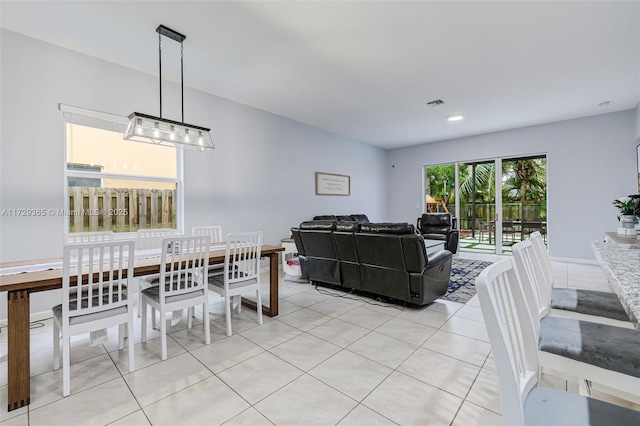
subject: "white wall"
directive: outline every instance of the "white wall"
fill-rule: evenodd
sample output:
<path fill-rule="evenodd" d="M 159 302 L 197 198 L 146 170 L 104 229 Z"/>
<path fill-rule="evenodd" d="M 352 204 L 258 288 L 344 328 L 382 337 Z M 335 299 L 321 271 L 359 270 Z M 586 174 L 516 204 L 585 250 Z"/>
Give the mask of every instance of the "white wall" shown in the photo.
<path fill-rule="evenodd" d="M 635 109 L 635 133 L 636 141 L 640 143 L 640 104 L 638 104 Z"/>
<path fill-rule="evenodd" d="M 590 246 L 591 241 L 602 238 L 605 231 L 615 231 L 618 224 L 616 210 L 610 202 L 620 196 L 637 192 L 634 123 L 634 110 L 620 112 L 559 122 L 397 149 L 389 151 L 387 169 L 389 173 L 389 218 L 393 221 L 405 221 L 414 222 L 420 213 L 423 197 L 422 180 L 423 166 L 498 157 L 509 157 L 533 154 L 548 154 L 548 224 L 550 254 L 557 257 L 587 259 L 594 259 Z"/>
<path fill-rule="evenodd" d="M 383 150 L 256 109 L 190 89 L 185 89 L 185 121 L 212 128 L 217 149 L 210 152 L 185 151 L 185 229 L 189 232 L 192 225 L 221 224 L 225 232 L 263 230 L 265 243 L 279 244 L 279 239 L 289 236 L 289 228 L 317 214 L 367 213 L 374 221 L 386 218 L 387 195 L 386 154 Z M 31 208 L 64 208 L 62 113 L 58 109 L 58 102 L 125 116 L 134 111 L 158 114 L 157 76 L 145 74 L 2 29 L 0 33 L 1 86 L 0 175 L 0 209 Z M 27 259 L 61 257 L 64 217 L 20 217 L 0 216 L 0 262 Z M 314 175 L 315 170 L 351 175 L 351 197 L 315 196 Z M 179 118 L 180 99 L 176 85 L 166 84 L 164 96 L 164 117 Z M 33 294 L 32 312 L 49 309 L 60 296 L 56 291 Z M 6 297 L 0 306 L 0 318 L 6 317 Z"/>

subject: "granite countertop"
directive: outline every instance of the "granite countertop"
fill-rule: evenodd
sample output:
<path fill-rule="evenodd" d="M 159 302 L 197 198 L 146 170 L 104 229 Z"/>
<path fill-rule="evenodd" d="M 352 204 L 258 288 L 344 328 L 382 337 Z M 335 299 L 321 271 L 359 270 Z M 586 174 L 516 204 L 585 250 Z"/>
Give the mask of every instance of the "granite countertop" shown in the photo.
<path fill-rule="evenodd" d="M 619 298 L 636 329 L 640 331 L 640 248 L 631 248 L 628 246 L 620 246 L 614 243 L 592 242 L 592 247 L 595 255 L 602 267 L 612 288 Z"/>

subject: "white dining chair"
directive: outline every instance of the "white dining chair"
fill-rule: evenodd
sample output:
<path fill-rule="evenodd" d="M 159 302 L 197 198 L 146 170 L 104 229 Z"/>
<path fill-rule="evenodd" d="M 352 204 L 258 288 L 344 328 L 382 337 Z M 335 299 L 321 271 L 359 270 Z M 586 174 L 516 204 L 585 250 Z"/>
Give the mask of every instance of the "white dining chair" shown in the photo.
<path fill-rule="evenodd" d="M 89 232 L 67 233 L 64 234 L 64 244 L 68 244 L 87 243 L 95 242 L 112 241 L 114 240 L 114 233 L 111 231 L 98 231 L 94 232 Z"/>
<path fill-rule="evenodd" d="M 223 239 L 222 226 L 217 225 L 215 226 L 196 226 L 192 227 L 192 235 L 197 236 L 204 235 L 208 235 L 211 239 L 211 244 L 214 245 L 217 243 L 222 243 Z M 219 264 L 209 264 L 209 274 L 223 274 L 224 262 Z"/>
<path fill-rule="evenodd" d="M 572 425 L 580 426 L 595 425 L 640 425 L 640 412 L 616 405 L 557 389 L 540 387 L 540 368 L 538 360 L 537 339 L 523 291 L 514 267 L 513 259 L 506 259 L 495 263 L 484 269 L 476 279 L 476 287 L 481 308 L 495 361 L 499 384 L 502 408 L 503 424 L 512 426 L 527 425 L 563 426 Z"/>
<path fill-rule="evenodd" d="M 162 348 L 161 359 L 166 361 L 167 355 L 167 328 L 166 313 L 202 305 L 205 344 L 210 344 L 208 308 L 208 285 L 206 280 L 209 257 L 210 237 L 206 235 L 202 236 L 172 237 L 163 238 L 163 247 L 171 247 L 171 250 L 163 250 L 161 257 L 160 273 L 146 278 L 153 284 L 142 291 L 141 305 L 142 317 L 141 342 L 147 342 L 147 306 L 160 312 L 160 318 L 159 322 Z M 191 320 L 187 325 L 191 329 Z"/>
<path fill-rule="evenodd" d="M 537 230 L 529 235 L 537 257 L 540 269 L 539 279 L 544 283 L 546 297 L 544 301 L 543 309 L 548 310 L 551 315 L 567 317 L 628 328 L 634 328 L 627 314 L 618 297 L 615 293 L 573 288 L 558 288 L 554 286 L 554 276 L 550 257 L 546 249 L 543 237 Z"/>
<path fill-rule="evenodd" d="M 137 250 L 164 250 L 167 248 L 162 246 L 164 238 L 183 235 L 179 230 L 171 228 L 153 228 L 151 229 L 141 229 L 137 230 Z M 139 318 L 141 315 L 140 303 L 141 299 L 141 294 L 144 289 L 150 285 L 151 280 L 146 280 L 145 277 L 139 277 L 138 282 L 138 307 L 137 314 Z M 155 313 L 154 315 L 153 323 L 155 324 Z"/>
<path fill-rule="evenodd" d="M 208 276 L 209 289 L 219 294 L 225 298 L 226 331 L 228 336 L 232 336 L 232 324 L 231 320 L 232 306 L 232 298 L 237 297 L 237 312 L 241 313 L 241 296 L 255 290 L 256 298 L 256 307 L 259 324 L 263 324 L 260 273 L 259 269 L 262 240 L 262 231 L 242 233 L 228 233 L 225 255 L 224 271 L 222 275 Z"/>
<path fill-rule="evenodd" d="M 223 241 L 223 235 L 222 226 L 218 225 L 213 226 L 196 226 L 192 227 L 192 235 L 196 236 L 203 235 L 209 235 L 211 239 L 211 244 L 219 243 Z"/>
<path fill-rule="evenodd" d="M 548 301 L 548 290 L 541 277 L 542 273 L 540 264 L 531 240 L 524 240 L 512 246 L 514 264 L 530 315 L 530 319 L 539 342 L 538 347 L 539 361 L 543 368 L 553 374 L 570 379 L 578 378 L 581 392 L 590 395 L 590 382 L 598 383 L 612 389 L 619 397 L 633 401 L 638 401 L 640 385 L 640 333 L 632 329 L 549 315 Z"/>
<path fill-rule="evenodd" d="M 96 231 L 94 232 L 89 232 L 67 233 L 64 234 L 63 243 L 64 245 L 71 244 L 80 244 L 87 243 L 102 242 L 113 241 L 115 234 L 111 231 Z M 76 289 L 72 287 L 71 291 L 71 298 L 74 299 Z M 77 251 L 71 251 L 71 256 L 77 255 Z"/>
<path fill-rule="evenodd" d="M 173 228 L 151 228 L 147 229 L 141 229 L 137 230 L 137 250 L 152 250 L 161 248 L 163 239 L 167 237 L 180 236 L 183 234 L 178 230 Z"/>
<path fill-rule="evenodd" d="M 62 304 L 53 307 L 53 328 L 54 370 L 60 369 L 60 340 L 62 340 L 63 396 L 70 395 L 70 340 L 73 335 L 84 334 L 116 325 L 119 325 L 119 349 L 123 349 L 126 333 L 128 345 L 129 372 L 134 371 L 133 312 L 132 302 L 128 292 L 128 279 L 133 276 L 135 241 L 109 241 L 63 245 L 63 265 Z"/>

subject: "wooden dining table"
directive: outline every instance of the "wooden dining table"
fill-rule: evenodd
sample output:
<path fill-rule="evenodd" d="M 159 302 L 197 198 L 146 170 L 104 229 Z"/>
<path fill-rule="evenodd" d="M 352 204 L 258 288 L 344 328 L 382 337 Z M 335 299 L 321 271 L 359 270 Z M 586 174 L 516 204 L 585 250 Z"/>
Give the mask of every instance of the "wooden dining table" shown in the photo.
<path fill-rule="evenodd" d="M 0 275 L 0 292 L 7 292 L 8 312 L 8 412 L 30 404 L 30 294 L 32 293 L 62 288 L 62 267 L 50 269 Z M 285 249 L 279 246 L 262 245 L 260 257 L 269 258 L 269 280 L 270 284 L 269 305 L 261 307 L 264 314 L 272 317 L 278 315 L 278 253 Z M 162 259 L 158 256 L 135 259 L 134 276 L 140 276 L 159 273 Z M 0 270 L 46 264 L 57 263 L 61 265 L 61 259 L 47 259 L 5 263 L 0 264 Z M 223 263 L 225 259 L 225 250 L 224 246 L 217 245 L 210 250 L 209 264 Z M 242 298 L 243 305 L 256 309 L 256 302 Z"/>

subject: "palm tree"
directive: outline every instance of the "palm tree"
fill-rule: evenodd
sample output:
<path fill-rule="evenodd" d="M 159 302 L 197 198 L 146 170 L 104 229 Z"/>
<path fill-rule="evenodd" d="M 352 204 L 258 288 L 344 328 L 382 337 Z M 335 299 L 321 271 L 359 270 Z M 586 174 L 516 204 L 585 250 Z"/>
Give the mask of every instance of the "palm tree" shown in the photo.
<path fill-rule="evenodd" d="M 526 159 L 508 160 L 503 163 L 503 173 L 508 177 L 503 184 L 503 199 L 509 199 L 522 202 L 529 201 L 540 201 L 546 199 L 546 159 L 542 158 L 536 158 L 534 159 Z"/>
<path fill-rule="evenodd" d="M 475 165 L 475 175 L 472 170 L 474 166 L 470 165 L 467 165 L 467 175 L 462 181 L 460 185 L 460 197 L 466 197 L 467 202 L 470 200 L 474 189 L 474 175 L 475 177 L 475 181 L 476 197 L 479 190 L 484 202 L 488 202 L 490 198 L 490 195 L 495 187 L 494 170 L 495 172 L 495 163 L 491 162 L 492 163 L 481 163 Z M 485 199 L 485 189 L 488 191 Z"/>

